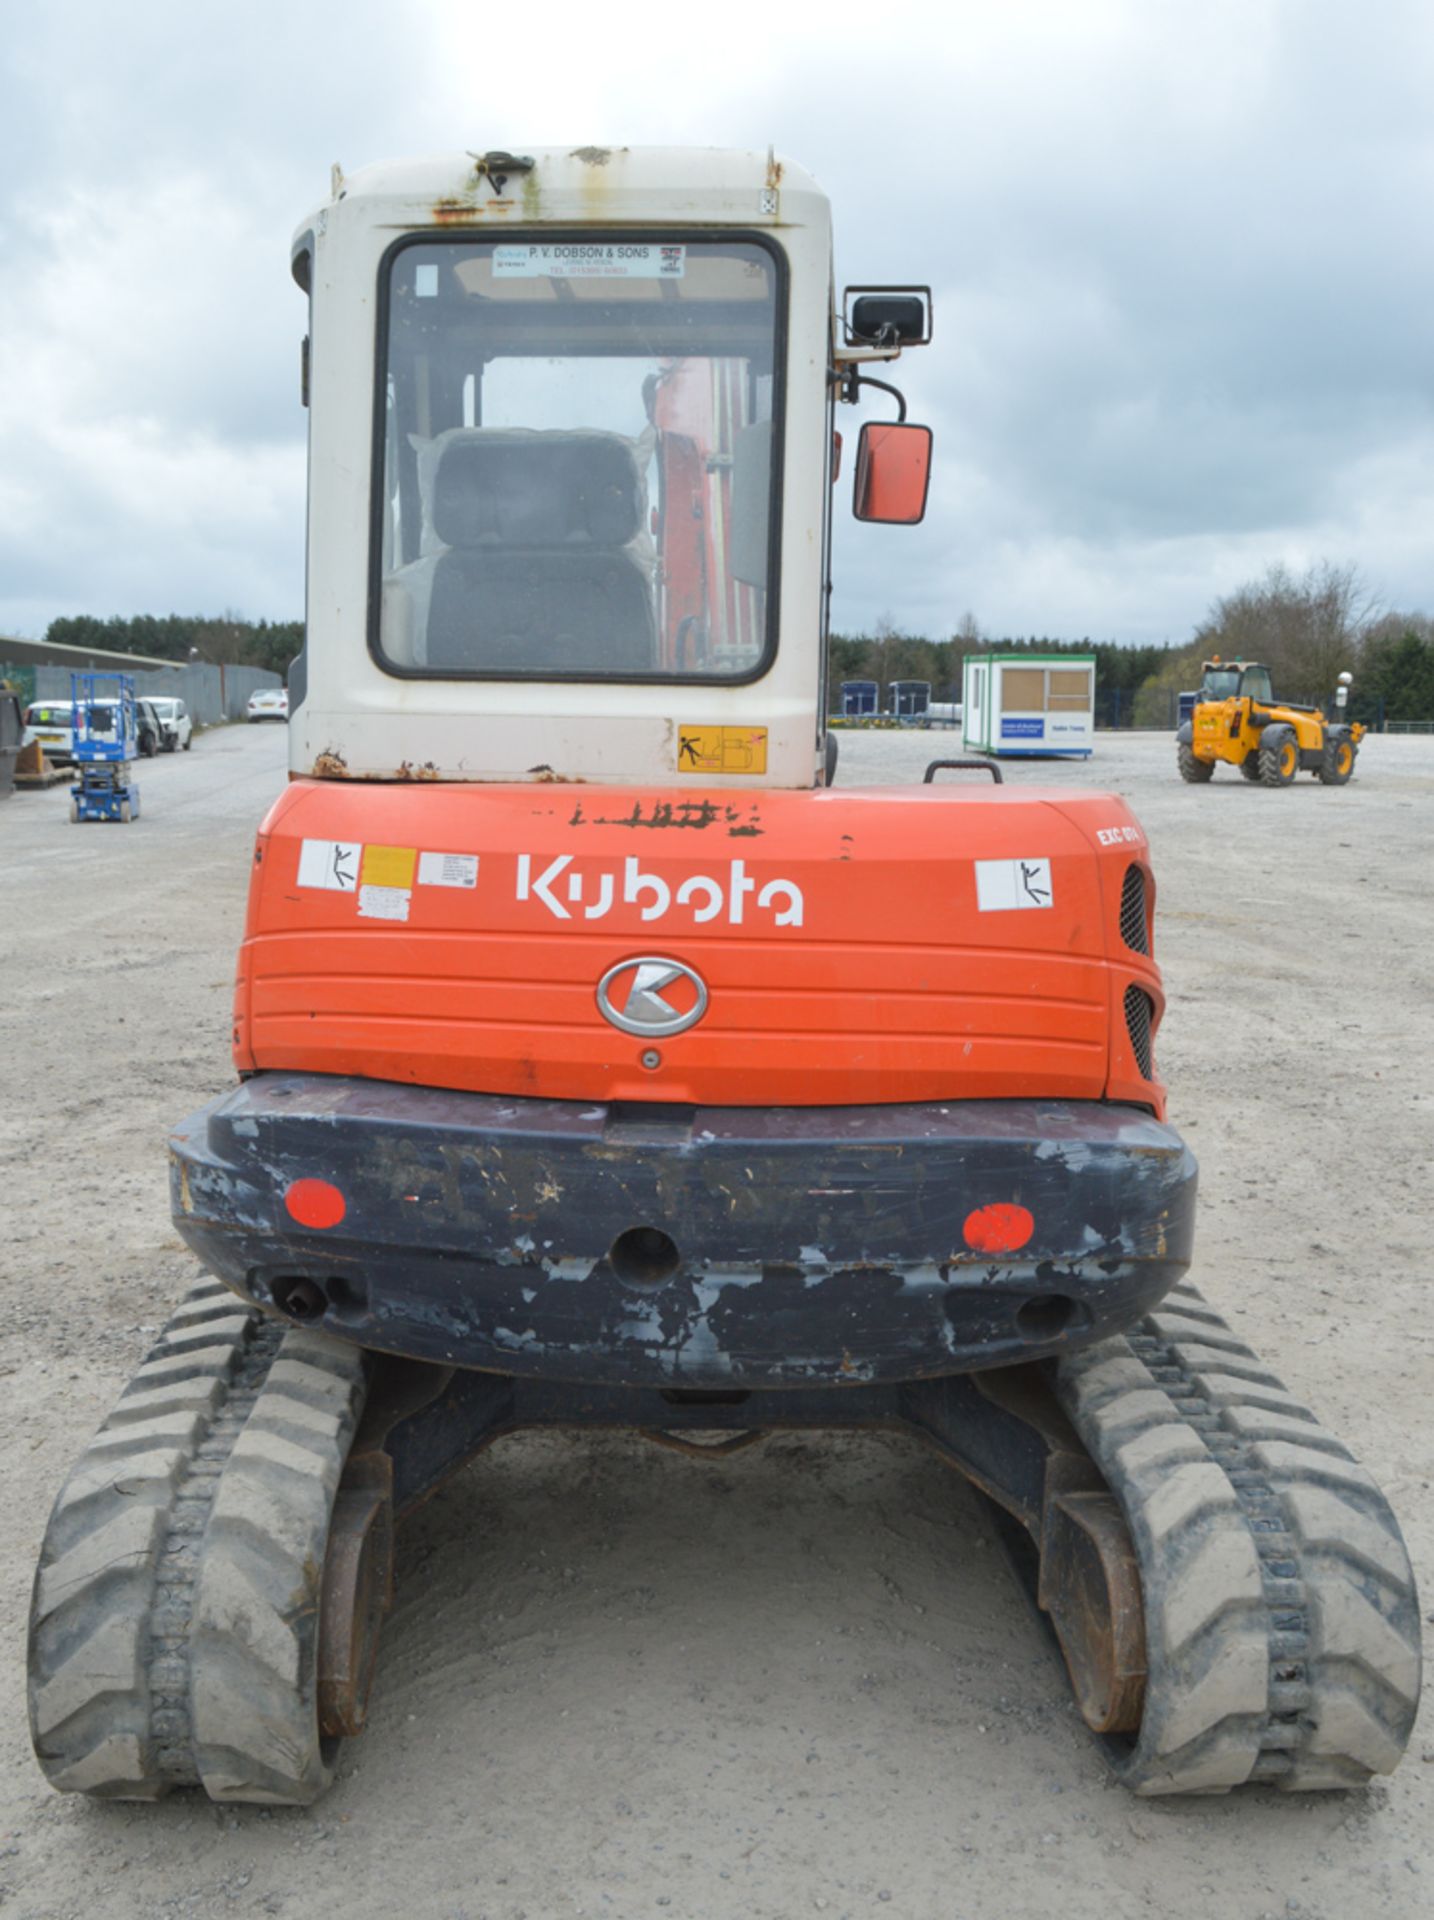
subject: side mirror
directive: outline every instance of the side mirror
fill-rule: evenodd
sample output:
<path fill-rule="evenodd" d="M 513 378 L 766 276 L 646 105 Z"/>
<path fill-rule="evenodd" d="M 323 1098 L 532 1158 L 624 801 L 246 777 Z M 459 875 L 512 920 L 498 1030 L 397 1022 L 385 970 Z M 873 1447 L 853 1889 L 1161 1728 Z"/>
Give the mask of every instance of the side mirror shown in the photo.
<path fill-rule="evenodd" d="M 907 525 L 917 524 L 924 518 L 930 475 L 932 432 L 928 427 L 903 423 L 867 422 L 862 426 L 857 453 L 852 510 L 856 518 L 865 521 Z"/>

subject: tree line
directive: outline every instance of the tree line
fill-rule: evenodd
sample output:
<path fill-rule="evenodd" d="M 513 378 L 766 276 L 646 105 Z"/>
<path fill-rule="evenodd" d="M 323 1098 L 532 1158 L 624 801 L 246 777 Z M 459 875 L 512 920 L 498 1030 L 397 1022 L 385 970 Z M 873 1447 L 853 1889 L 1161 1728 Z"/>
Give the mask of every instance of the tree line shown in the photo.
<path fill-rule="evenodd" d="M 1189 643 L 1176 649 L 1139 690 L 1135 724 L 1162 724 L 1174 692 L 1197 685 L 1202 661 L 1211 657 L 1258 660 L 1269 667 L 1275 696 L 1297 703 L 1325 706 L 1342 671 L 1353 674 L 1349 715 L 1367 723 L 1434 719 L 1434 620 L 1424 613 L 1381 608 L 1355 567 L 1319 561 L 1298 575 L 1279 565 L 1214 602 Z"/>
<path fill-rule="evenodd" d="M 1104 692 L 1118 691 L 1133 698 L 1138 689 L 1160 669 L 1173 649 L 1172 644 L 1126 645 L 1084 638 L 1076 640 L 1040 635 L 995 636 L 983 634 L 969 615 L 959 631 L 947 641 L 901 632 L 883 618 L 873 635 L 831 634 L 829 645 L 829 681 L 833 711 L 838 707 L 842 680 L 868 679 L 880 683 L 883 706 L 890 681 L 906 679 L 929 682 L 935 702 L 962 700 L 963 664 L 967 655 L 992 651 L 1095 655 L 1097 686 Z"/>
<path fill-rule="evenodd" d="M 231 613 L 220 615 L 102 617 L 86 615 L 64 616 L 51 621 L 44 638 L 50 644 L 142 654 L 185 663 L 194 655 L 213 664 L 242 665 L 265 669 L 284 675 L 303 645 L 304 622 L 249 621 Z"/>
<path fill-rule="evenodd" d="M 1434 616 L 1380 607 L 1355 567 L 1321 560 L 1299 574 L 1279 565 L 1214 602 L 1188 641 L 1130 645 L 1053 636 L 986 634 L 969 611 L 946 639 L 903 631 L 884 615 L 870 634 L 832 633 L 828 654 L 830 705 L 838 707 L 842 680 L 878 681 L 885 706 L 891 680 L 928 681 L 936 701 L 960 701 L 964 659 L 971 653 L 994 651 L 1094 654 L 1100 706 L 1133 716 L 1136 726 L 1169 724 L 1175 694 L 1198 685 L 1202 660 L 1213 656 L 1259 660 L 1269 667 L 1277 697 L 1323 706 L 1342 671 L 1354 673 L 1351 716 L 1365 720 L 1434 721 Z M 186 662 L 193 654 L 214 663 L 251 665 L 285 675 L 303 643 L 303 621 L 250 621 L 228 612 L 221 615 L 65 616 L 51 622 L 44 637 L 53 644 L 105 648 Z"/>
<path fill-rule="evenodd" d="M 884 707 L 892 679 L 929 681 L 934 701 L 960 701 L 965 656 L 990 651 L 1094 654 L 1099 706 L 1133 717 L 1135 726 L 1170 725 L 1177 693 L 1198 687 L 1203 661 L 1216 655 L 1262 662 L 1269 667 L 1276 697 L 1321 707 L 1330 699 L 1341 671 L 1353 673 L 1350 715 L 1368 722 L 1434 720 L 1434 616 L 1380 607 L 1355 567 L 1319 561 L 1298 575 L 1279 565 L 1214 602 L 1188 641 L 1141 645 L 1029 635 L 999 636 L 984 633 L 972 613 L 964 615 L 952 637 L 943 640 L 902 632 L 883 616 L 872 634 L 832 634 L 829 648 L 830 706 L 839 707 L 841 680 L 868 679 L 880 682 Z"/>

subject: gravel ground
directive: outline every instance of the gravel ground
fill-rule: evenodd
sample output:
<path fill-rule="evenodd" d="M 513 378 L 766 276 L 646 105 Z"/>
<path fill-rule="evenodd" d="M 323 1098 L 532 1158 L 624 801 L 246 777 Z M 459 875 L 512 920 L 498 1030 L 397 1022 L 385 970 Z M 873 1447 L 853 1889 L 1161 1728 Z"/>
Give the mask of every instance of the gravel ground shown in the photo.
<path fill-rule="evenodd" d="M 151 1808 L 94 1805 L 50 1792 L 31 1759 L 23 1709 L 23 1629 L 33 1562 L 52 1495 L 195 1267 L 167 1221 L 165 1130 L 230 1083 L 228 1005 L 253 826 L 284 778 L 281 728 L 223 730 L 144 768 L 145 818 L 129 829 L 70 826 L 64 788 L 0 802 L 0 1004 L 3 1345 L 0 1431 L 12 1528 L 0 1564 L 0 1908 L 17 1916 L 430 1915 L 446 1920 L 901 1914 L 915 1920 L 1125 1920 L 1147 1915 L 1320 1920 L 1434 1915 L 1434 1731 L 1427 1711 L 1400 1772 L 1363 1794 L 1144 1803 L 1112 1787 L 1068 1702 L 1063 1676 L 963 1484 L 913 1442 L 781 1436 L 722 1466 L 698 1467 L 631 1438 L 511 1439 L 448 1485 L 406 1530 L 372 1719 L 329 1797 L 309 1812 L 217 1809 L 186 1795 Z M 1372 739 L 1349 788 L 1266 792 L 1223 772 L 1207 789 L 1180 785 L 1168 736 L 1102 736 L 1089 764 L 1010 768 L 1011 780 L 1116 789 L 1147 826 L 1160 888 L 1157 939 L 1171 1005 L 1158 1047 L 1173 1113 L 1203 1163 L 1195 1278 L 1386 1485 L 1434 1605 L 1430 1324 L 1424 1320 L 1434 1155 L 1434 738 Z M 843 780 L 910 780 L 954 736 L 844 734 Z"/>

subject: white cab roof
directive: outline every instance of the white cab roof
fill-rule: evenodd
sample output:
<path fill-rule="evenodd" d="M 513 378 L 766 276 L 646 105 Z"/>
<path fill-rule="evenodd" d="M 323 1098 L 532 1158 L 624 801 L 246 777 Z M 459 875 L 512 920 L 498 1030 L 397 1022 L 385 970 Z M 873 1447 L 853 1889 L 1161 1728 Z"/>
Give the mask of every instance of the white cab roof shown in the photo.
<path fill-rule="evenodd" d="M 406 229 L 437 225 L 593 224 L 606 218 L 625 223 L 705 222 L 757 226 L 827 224 L 827 199 L 811 176 L 794 163 L 772 153 L 741 149 L 579 146 L 574 148 L 521 148 L 517 157 L 533 160 L 532 169 L 504 171 L 499 158 L 469 152 L 373 164 L 346 176 L 336 167 L 329 206 L 346 199 L 382 203 L 372 209 L 378 221 Z M 295 234 L 299 242 L 320 216 L 317 211 Z"/>

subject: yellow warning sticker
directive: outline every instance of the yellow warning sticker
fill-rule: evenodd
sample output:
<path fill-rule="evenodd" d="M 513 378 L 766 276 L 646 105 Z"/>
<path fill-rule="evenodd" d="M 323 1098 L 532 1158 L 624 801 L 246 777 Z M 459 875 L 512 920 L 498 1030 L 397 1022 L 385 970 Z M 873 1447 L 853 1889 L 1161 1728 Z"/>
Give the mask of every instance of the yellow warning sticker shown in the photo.
<path fill-rule="evenodd" d="M 361 885 L 372 887 L 412 888 L 417 859 L 417 849 L 378 845 L 364 845 L 360 875 Z"/>
<path fill-rule="evenodd" d="M 721 725 L 717 726 L 678 726 L 678 771 L 703 775 L 763 774 L 766 770 L 768 730 L 764 727 Z"/>

